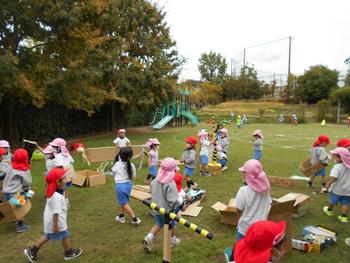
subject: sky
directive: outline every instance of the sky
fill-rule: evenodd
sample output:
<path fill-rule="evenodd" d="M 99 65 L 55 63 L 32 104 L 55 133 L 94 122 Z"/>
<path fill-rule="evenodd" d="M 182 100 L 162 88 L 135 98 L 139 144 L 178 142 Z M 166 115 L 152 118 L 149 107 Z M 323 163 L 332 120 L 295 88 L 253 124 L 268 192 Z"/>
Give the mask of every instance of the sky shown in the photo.
<path fill-rule="evenodd" d="M 344 72 L 348 68 L 344 63 L 345 58 L 350 57 L 350 0 L 227 0 L 154 0 L 155 4 L 166 12 L 166 21 L 170 28 L 171 36 L 177 43 L 179 53 L 187 59 L 180 76 L 180 80 L 193 79 L 201 79 L 197 67 L 201 53 L 213 51 L 221 54 L 226 58 L 228 65 L 228 73 L 236 71 L 243 62 L 243 49 L 246 48 L 246 62 L 268 78 L 275 74 L 288 74 L 288 37 L 292 36 L 291 51 L 291 73 L 301 74 L 311 66 L 321 64 Z M 269 44 L 251 47 L 279 39 L 283 39 Z"/>

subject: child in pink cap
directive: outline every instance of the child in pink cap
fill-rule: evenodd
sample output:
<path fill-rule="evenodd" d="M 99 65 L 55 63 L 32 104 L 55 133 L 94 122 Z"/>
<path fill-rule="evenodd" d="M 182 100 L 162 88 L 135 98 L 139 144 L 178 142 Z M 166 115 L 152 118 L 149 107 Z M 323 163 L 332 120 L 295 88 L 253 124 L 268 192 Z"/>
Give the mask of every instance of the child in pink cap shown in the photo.
<path fill-rule="evenodd" d="M 176 171 L 178 171 L 177 161 L 172 158 L 168 157 L 162 160 L 155 180 L 152 181 L 150 189 L 151 189 L 152 202 L 156 203 L 158 206 L 162 207 L 167 211 L 174 211 L 177 206 L 180 205 L 179 200 L 179 196 L 175 181 L 174 180 Z M 143 240 L 144 250 L 146 253 L 150 253 L 152 250 L 152 244 L 154 236 L 158 233 L 165 224 L 165 220 L 164 216 L 157 212 L 155 212 L 155 224 L 150 231 Z M 174 235 L 171 239 L 171 244 L 175 245 L 179 244 L 179 241 Z"/>
<path fill-rule="evenodd" d="M 146 179 L 145 183 L 149 184 L 151 179 L 152 180 L 156 177 L 157 173 L 158 165 L 159 156 L 158 158 L 159 152 L 158 153 L 159 149 L 160 143 L 157 138 L 150 138 L 146 144 L 146 145 L 150 150 L 148 154 L 149 155 L 148 162 L 148 175 Z"/>
<path fill-rule="evenodd" d="M 250 225 L 257 221 L 267 219 L 269 209 L 271 202 L 270 193 L 269 195 L 270 185 L 268 179 L 262 167 L 261 163 L 257 160 L 251 159 L 244 163 L 244 165 L 239 169 L 244 175 L 244 181 L 246 185 L 241 187 L 238 192 L 235 199 L 234 206 L 237 210 L 240 217 L 238 223 L 236 237 L 237 241 L 238 240 L 242 239 Z"/>
<path fill-rule="evenodd" d="M 12 159 L 13 156 L 11 152 L 11 148 L 9 142 L 5 140 L 0 140 L 0 148 L 2 148 L 7 152 L 3 154 L 3 161 L 9 163 L 11 163 Z"/>
<path fill-rule="evenodd" d="M 331 179 L 327 182 L 326 187 L 327 191 L 330 191 L 329 201 L 329 205 L 324 207 L 323 210 L 328 216 L 333 216 L 333 206 L 340 202 L 341 207 L 341 215 L 337 216 L 341 223 L 347 223 L 348 221 L 347 215 L 348 207 L 350 204 L 350 153 L 346 148 L 338 147 L 330 152 L 335 163 L 330 173 L 330 177 Z"/>
<path fill-rule="evenodd" d="M 262 156 L 263 144 L 263 138 L 264 138 L 263 134 L 261 130 L 255 130 L 252 135 L 254 137 L 253 141 L 254 147 L 254 155 L 253 159 L 258 160 L 260 160 Z"/>
<path fill-rule="evenodd" d="M 220 136 L 218 140 L 217 139 L 217 144 L 221 146 L 222 150 L 221 150 L 226 156 L 227 158 L 229 144 L 228 133 L 228 129 L 224 128 L 223 128 L 221 129 L 220 130 Z M 228 169 L 227 165 L 226 164 L 222 167 L 222 171 L 224 171 Z"/>
<path fill-rule="evenodd" d="M 200 150 L 200 170 L 199 175 L 202 176 L 209 176 L 208 163 L 209 159 L 210 147 L 211 143 L 208 138 L 208 132 L 205 130 L 203 129 L 198 132 L 197 137 L 199 137 L 200 145 L 201 145 Z"/>

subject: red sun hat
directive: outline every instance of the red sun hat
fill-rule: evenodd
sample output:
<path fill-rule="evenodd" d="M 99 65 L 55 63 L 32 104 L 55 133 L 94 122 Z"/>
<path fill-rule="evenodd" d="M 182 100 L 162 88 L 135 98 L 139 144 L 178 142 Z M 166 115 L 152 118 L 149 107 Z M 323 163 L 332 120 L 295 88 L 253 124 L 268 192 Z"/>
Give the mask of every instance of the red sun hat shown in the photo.
<path fill-rule="evenodd" d="M 236 263 L 268 263 L 271 257 L 271 251 L 272 247 L 279 243 L 283 240 L 285 233 L 286 226 L 286 222 L 284 221 L 275 222 L 271 221 L 259 221 L 252 224 L 249 228 L 246 234 L 243 239 L 239 240 L 236 244 L 234 248 L 234 259 Z"/>
<path fill-rule="evenodd" d="M 191 136 L 189 138 L 188 136 L 185 140 L 185 142 L 193 145 L 193 146 L 197 144 L 197 139 L 195 137 Z"/>
<path fill-rule="evenodd" d="M 182 183 L 183 177 L 181 173 L 177 172 L 175 174 L 174 180 L 176 184 L 177 191 L 180 192 L 182 188 Z"/>
<path fill-rule="evenodd" d="M 350 140 L 343 138 L 344 139 L 340 139 L 337 143 L 338 148 L 339 147 L 343 147 L 344 148 L 350 146 Z"/>
<path fill-rule="evenodd" d="M 330 144 L 331 143 L 329 137 L 326 135 L 320 135 L 317 139 L 312 146 L 315 147 L 321 144 L 322 143 Z"/>
<path fill-rule="evenodd" d="M 46 198 L 50 198 L 58 188 L 57 181 L 64 177 L 66 171 L 62 168 L 52 168 L 46 177 L 45 180 L 46 178 L 47 187 Z"/>
<path fill-rule="evenodd" d="M 28 152 L 23 148 L 19 148 L 14 152 L 13 157 L 12 164 L 11 164 L 13 169 L 19 170 L 22 171 L 26 171 L 30 169 L 29 158 Z"/>

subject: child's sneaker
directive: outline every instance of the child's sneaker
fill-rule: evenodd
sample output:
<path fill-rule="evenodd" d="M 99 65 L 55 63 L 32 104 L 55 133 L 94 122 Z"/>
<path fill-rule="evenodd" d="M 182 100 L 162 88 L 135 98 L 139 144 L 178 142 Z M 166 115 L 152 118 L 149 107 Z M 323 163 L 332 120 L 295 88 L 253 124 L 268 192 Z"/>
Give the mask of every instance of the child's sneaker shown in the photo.
<path fill-rule="evenodd" d="M 220 170 L 225 171 L 229 168 L 227 166 L 223 166 L 225 167 L 221 167 L 223 168 Z"/>
<path fill-rule="evenodd" d="M 28 231 L 30 229 L 30 225 L 23 223 L 22 225 L 18 225 L 17 223 L 17 227 L 16 232 L 18 233 L 22 233 Z"/>
<path fill-rule="evenodd" d="M 343 223 L 348 223 L 348 218 L 345 216 L 339 215 L 338 218 L 339 221 Z"/>
<path fill-rule="evenodd" d="M 179 245 L 181 242 L 182 241 L 175 236 L 174 236 L 172 237 L 171 238 L 171 246 L 173 247 Z"/>
<path fill-rule="evenodd" d="M 115 217 L 115 221 L 116 221 L 123 224 L 124 223 L 126 222 L 125 216 L 121 217 L 119 215 Z"/>
<path fill-rule="evenodd" d="M 334 215 L 332 210 L 330 211 L 328 210 L 328 206 L 326 206 L 323 208 L 323 212 L 328 216 L 333 216 Z"/>
<path fill-rule="evenodd" d="M 31 248 L 29 247 L 30 248 L 26 248 L 23 252 L 24 254 L 30 262 L 35 263 L 37 262 L 37 253 L 33 253 Z"/>
<path fill-rule="evenodd" d="M 208 172 L 206 172 L 205 175 L 206 177 L 210 177 L 212 175 Z"/>
<path fill-rule="evenodd" d="M 138 218 L 136 218 L 136 221 L 132 220 L 131 224 L 132 222 L 132 225 L 140 225 L 142 221 Z M 125 216 L 124 219 L 125 221 Z"/>
<path fill-rule="evenodd" d="M 309 188 L 313 188 L 312 182 L 310 181 L 308 181 L 307 185 Z"/>
<path fill-rule="evenodd" d="M 71 249 L 67 251 L 64 252 L 64 259 L 67 260 L 68 260 L 81 256 L 83 252 L 83 250 L 79 248 L 77 249 Z"/>
<path fill-rule="evenodd" d="M 350 246 L 350 238 L 349 237 L 345 239 L 345 244 L 348 246 Z"/>
<path fill-rule="evenodd" d="M 152 251 L 152 239 L 147 236 L 143 239 L 143 246 L 145 253 L 151 253 Z"/>
<path fill-rule="evenodd" d="M 224 255 L 227 263 L 231 263 L 233 262 L 232 259 L 232 247 L 227 247 L 224 252 Z"/>

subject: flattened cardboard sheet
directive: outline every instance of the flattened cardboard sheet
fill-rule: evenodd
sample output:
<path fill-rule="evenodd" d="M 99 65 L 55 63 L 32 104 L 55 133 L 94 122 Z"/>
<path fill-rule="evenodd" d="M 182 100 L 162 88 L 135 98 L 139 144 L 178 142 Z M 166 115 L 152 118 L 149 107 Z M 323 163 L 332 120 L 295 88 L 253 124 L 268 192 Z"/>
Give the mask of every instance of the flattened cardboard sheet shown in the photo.
<path fill-rule="evenodd" d="M 289 178 L 283 177 L 271 176 L 267 176 L 269 181 L 272 186 L 276 186 L 291 187 L 295 186 L 296 184 L 295 180 Z"/>
<path fill-rule="evenodd" d="M 131 197 L 132 197 L 138 200 L 142 201 L 146 199 L 150 199 L 151 198 L 151 194 L 144 191 L 141 191 L 136 189 L 132 189 L 131 193 Z"/>

